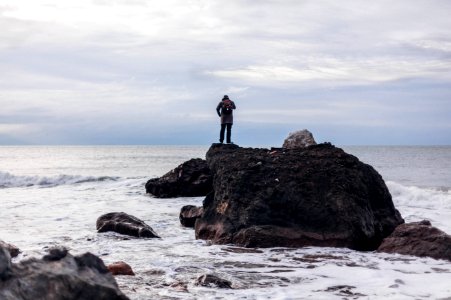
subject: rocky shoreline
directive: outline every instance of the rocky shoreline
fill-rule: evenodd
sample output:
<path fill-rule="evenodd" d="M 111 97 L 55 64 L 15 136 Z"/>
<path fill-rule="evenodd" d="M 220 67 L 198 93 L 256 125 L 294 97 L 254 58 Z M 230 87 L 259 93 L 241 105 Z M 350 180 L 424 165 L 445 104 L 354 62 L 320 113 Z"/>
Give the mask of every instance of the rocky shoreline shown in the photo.
<path fill-rule="evenodd" d="M 313 138 L 304 134 L 294 133 L 284 147 L 268 149 L 243 148 L 236 145 L 212 144 L 206 155 L 206 159 L 191 159 L 159 178 L 150 178 L 145 187 L 147 193 L 159 198 L 186 197 L 205 197 L 202 206 L 185 205 L 181 208 L 179 218 L 181 226 L 194 228 L 192 238 L 207 240 L 211 243 L 229 245 L 228 251 L 259 254 L 264 250 L 259 248 L 278 247 L 297 248 L 309 246 L 339 247 L 362 251 L 374 251 L 440 259 L 451 261 L 451 236 L 432 226 L 428 220 L 406 224 L 394 205 L 389 191 L 383 179 L 372 166 L 362 163 L 359 159 L 328 143 L 316 144 Z M 65 248 L 51 248 L 44 257 L 14 261 L 12 257 L 19 255 L 20 251 L 16 246 L 0 241 L 0 299 L 129 299 L 120 290 L 113 276 L 141 276 L 125 262 L 119 260 L 106 266 L 100 258 L 90 253 L 74 256 Z M 123 212 L 113 212 L 99 216 L 95 225 L 99 234 L 109 231 L 141 239 L 165 239 L 142 220 Z M 196 275 L 194 285 L 199 286 L 230 289 L 236 288 L 233 282 L 215 274 Z M 187 292 L 188 281 L 172 282 L 168 287 L 181 292 Z M 319 258 L 311 256 L 312 262 Z M 303 260 L 310 259 L 304 255 Z"/>
<path fill-rule="evenodd" d="M 203 178 L 203 183 L 212 185 L 203 187 L 205 199 L 202 207 L 184 206 L 180 213 L 181 225 L 195 228 L 195 237 L 219 244 L 232 244 L 244 247 L 299 247 L 310 246 L 345 247 L 356 250 L 385 252 L 445 259 L 451 261 L 451 236 L 429 225 L 427 230 L 424 223 L 405 223 L 393 202 L 384 181 L 374 168 L 361 162 L 355 157 L 328 143 L 318 145 L 309 131 L 303 130 L 289 134 L 282 148 L 263 149 L 243 148 L 236 145 L 212 144 L 206 155 L 206 161 L 197 160 L 195 166 L 192 160 L 185 162 L 162 177 L 149 180 L 146 186 L 160 182 L 169 190 L 172 184 L 180 196 L 190 196 L 190 182 L 198 183 L 198 178 Z M 412 234 L 419 225 L 423 234 Z M 182 174 L 195 174 L 194 178 L 190 178 Z M 407 231 L 413 240 L 407 240 Z M 426 232 L 435 234 L 431 238 Z"/>

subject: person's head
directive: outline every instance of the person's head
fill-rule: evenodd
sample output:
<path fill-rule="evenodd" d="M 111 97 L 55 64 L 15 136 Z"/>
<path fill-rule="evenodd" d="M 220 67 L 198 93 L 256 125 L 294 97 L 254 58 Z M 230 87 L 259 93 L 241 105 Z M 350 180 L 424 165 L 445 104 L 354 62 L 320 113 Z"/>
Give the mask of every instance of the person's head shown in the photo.
<path fill-rule="evenodd" d="M 229 100 L 229 99 L 228 95 L 224 95 L 223 99 L 221 100 Z"/>

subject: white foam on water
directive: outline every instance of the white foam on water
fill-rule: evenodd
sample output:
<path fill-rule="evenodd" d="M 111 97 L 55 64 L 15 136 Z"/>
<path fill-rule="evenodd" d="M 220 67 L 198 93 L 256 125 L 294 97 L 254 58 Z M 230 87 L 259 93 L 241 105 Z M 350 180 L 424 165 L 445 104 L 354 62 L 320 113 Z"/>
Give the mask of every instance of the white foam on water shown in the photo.
<path fill-rule="evenodd" d="M 6 226 L 0 226 L 0 238 L 19 247 L 23 252 L 15 261 L 43 255 L 47 247 L 54 245 L 67 246 L 74 255 L 89 251 L 101 257 L 108 264 L 121 259 L 131 265 L 137 276 L 116 276 L 121 289 L 132 299 L 331 299 L 445 299 L 451 297 L 451 262 L 418 257 L 370 252 L 359 252 L 347 249 L 310 247 L 298 249 L 274 248 L 249 250 L 227 245 L 209 245 L 207 241 L 196 240 L 194 230 L 181 227 L 178 217 L 181 207 L 189 204 L 201 206 L 204 197 L 164 199 L 157 199 L 145 194 L 144 183 L 151 177 L 160 176 L 189 158 L 203 156 L 206 149 L 130 147 L 20 148 L 4 151 L 1 167 L 11 173 L 0 172 L 0 218 Z M 407 222 L 428 219 L 435 226 L 451 234 L 451 199 L 449 189 L 417 187 L 413 185 L 447 186 L 447 177 L 422 179 L 429 173 L 411 167 L 410 163 L 391 172 L 393 163 L 398 161 L 405 148 L 385 163 L 385 155 L 377 155 L 365 148 L 363 153 L 369 153 L 368 159 L 376 158 L 377 165 L 392 181 L 386 182 L 396 207 Z M 113 233 L 96 233 L 96 220 L 100 215 L 115 211 L 123 211 L 146 221 L 163 239 L 138 239 Z M 196 278 L 207 273 L 213 273 L 232 282 L 233 290 L 196 286 Z M 429 165 L 425 160 L 420 164 L 434 169 L 441 168 L 439 174 L 446 174 L 448 169 L 441 159 L 439 164 Z M 168 285 L 178 281 L 187 284 L 188 292 L 181 292 Z M 414 174 L 427 174 L 418 178 Z"/>
<path fill-rule="evenodd" d="M 10 173 L 0 171 L 0 188 L 25 187 L 37 186 L 42 187 L 52 187 L 62 185 L 75 184 L 91 182 L 111 181 L 115 181 L 119 179 L 119 177 L 103 176 L 97 176 L 99 177 L 92 176 L 70 175 L 61 174 L 61 175 L 51 177 L 43 176 L 32 176 L 14 175 Z"/>
<path fill-rule="evenodd" d="M 413 222 L 420 221 L 424 219 L 431 221 L 432 225 L 450 234 L 451 232 L 451 191 L 447 189 L 431 188 L 422 188 L 414 186 L 405 186 L 393 181 L 388 181 L 386 183 L 393 198 L 394 205 L 400 212 L 406 222 Z"/>

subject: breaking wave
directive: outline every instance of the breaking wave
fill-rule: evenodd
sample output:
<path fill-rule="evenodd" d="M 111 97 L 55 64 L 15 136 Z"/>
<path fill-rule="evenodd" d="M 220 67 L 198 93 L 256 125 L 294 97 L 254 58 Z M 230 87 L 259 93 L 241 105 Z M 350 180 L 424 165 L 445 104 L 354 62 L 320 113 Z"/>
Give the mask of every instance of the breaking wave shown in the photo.
<path fill-rule="evenodd" d="M 395 182 L 389 181 L 386 183 L 392 195 L 395 206 L 400 212 L 406 222 L 416 222 L 425 219 L 431 221 L 432 225 L 448 233 L 451 233 L 451 223 L 448 221 L 451 220 L 451 191 L 448 187 L 434 188 L 424 188 L 413 186 L 405 186 Z"/>
<path fill-rule="evenodd" d="M 120 178 L 118 177 L 103 176 L 97 177 L 92 176 L 70 175 L 66 175 L 64 174 L 51 177 L 43 176 L 24 176 L 14 175 L 7 172 L 0 172 L 0 188 L 27 187 L 37 186 L 40 187 L 52 187 L 62 185 L 66 185 L 84 183 L 92 182 L 111 181 L 116 181 Z"/>

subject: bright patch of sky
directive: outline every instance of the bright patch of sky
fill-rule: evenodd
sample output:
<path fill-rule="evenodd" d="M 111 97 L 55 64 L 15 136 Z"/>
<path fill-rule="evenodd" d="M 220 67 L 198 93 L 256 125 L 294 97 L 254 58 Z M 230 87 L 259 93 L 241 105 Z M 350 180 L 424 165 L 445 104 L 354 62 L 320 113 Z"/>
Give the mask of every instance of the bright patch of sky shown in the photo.
<path fill-rule="evenodd" d="M 237 103 L 233 136 L 236 143 L 244 145 L 280 145 L 288 132 L 306 128 L 312 131 L 318 141 L 329 141 L 335 144 L 451 144 L 451 17 L 451 2 L 446 0 L 346 1 L 321 0 L 255 1 L 245 0 L 227 1 L 205 0 L 178 1 L 172 0 L 74 0 L 0 0 L 0 144 L 208 144 L 217 140 L 220 124 L 214 108 L 225 93 Z"/>

